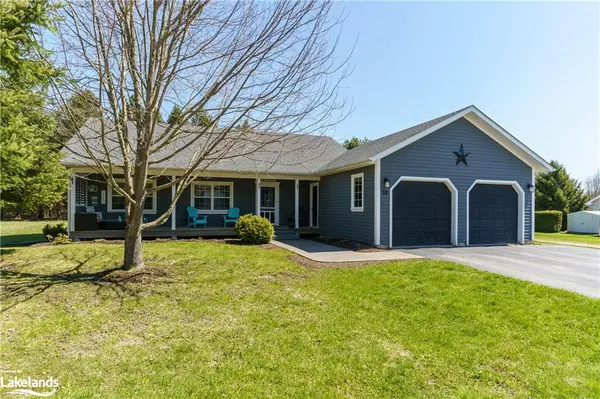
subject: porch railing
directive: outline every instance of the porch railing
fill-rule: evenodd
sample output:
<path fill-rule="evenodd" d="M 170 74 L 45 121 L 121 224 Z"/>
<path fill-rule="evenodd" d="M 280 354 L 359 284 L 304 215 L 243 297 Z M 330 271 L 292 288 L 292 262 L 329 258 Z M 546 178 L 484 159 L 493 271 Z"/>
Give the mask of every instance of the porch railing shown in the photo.
<path fill-rule="evenodd" d="M 265 218 L 271 222 L 273 224 L 275 224 L 276 219 L 275 218 L 275 208 L 261 208 L 260 212 L 260 216 Z"/>

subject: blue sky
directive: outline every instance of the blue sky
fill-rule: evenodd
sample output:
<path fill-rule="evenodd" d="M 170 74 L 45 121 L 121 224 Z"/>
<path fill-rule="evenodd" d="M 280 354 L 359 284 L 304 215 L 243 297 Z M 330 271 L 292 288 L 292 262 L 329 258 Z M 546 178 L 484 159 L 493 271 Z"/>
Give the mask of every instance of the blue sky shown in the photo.
<path fill-rule="evenodd" d="M 556 159 L 564 163 L 571 174 L 580 179 L 592 174 L 600 165 L 599 98 L 599 3 L 461 3 L 349 2 L 336 5 L 348 15 L 343 27 L 340 54 L 348 51 L 357 42 L 351 61 L 355 71 L 344 83 L 344 94 L 354 102 L 355 111 L 336 128 L 335 139 L 353 136 L 375 138 L 388 134 L 469 105 L 473 104 L 547 160 Z"/>

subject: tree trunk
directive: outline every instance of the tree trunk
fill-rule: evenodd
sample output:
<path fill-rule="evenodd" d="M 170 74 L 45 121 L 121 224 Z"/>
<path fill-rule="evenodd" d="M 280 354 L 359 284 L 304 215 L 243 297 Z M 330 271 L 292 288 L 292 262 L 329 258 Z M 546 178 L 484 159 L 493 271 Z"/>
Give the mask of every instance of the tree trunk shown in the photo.
<path fill-rule="evenodd" d="M 126 271 L 135 268 L 140 268 L 144 267 L 141 222 L 141 214 L 139 218 L 134 216 L 129 220 L 127 220 L 127 224 L 125 232 L 124 257 L 123 267 Z M 140 212 L 137 209 L 134 214 Z"/>

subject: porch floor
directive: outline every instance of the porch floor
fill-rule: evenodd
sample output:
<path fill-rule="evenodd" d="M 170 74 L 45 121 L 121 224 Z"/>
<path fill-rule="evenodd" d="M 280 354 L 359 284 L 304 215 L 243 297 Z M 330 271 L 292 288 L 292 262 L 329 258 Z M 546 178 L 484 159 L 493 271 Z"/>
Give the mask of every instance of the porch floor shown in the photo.
<path fill-rule="evenodd" d="M 185 227 L 181 227 L 174 230 L 164 227 L 158 227 L 143 231 L 142 238 L 170 238 L 174 236 L 182 238 L 209 237 L 233 237 L 236 235 L 233 227 L 201 227 L 195 228 Z M 124 230 L 91 230 L 89 231 L 71 231 L 70 237 L 76 239 L 118 239 L 124 237 Z M 280 227 L 275 227 L 275 235 L 280 234 L 286 234 L 296 233 L 300 235 L 310 235 L 319 234 L 319 228 L 315 227 L 302 227 L 298 228 Z"/>

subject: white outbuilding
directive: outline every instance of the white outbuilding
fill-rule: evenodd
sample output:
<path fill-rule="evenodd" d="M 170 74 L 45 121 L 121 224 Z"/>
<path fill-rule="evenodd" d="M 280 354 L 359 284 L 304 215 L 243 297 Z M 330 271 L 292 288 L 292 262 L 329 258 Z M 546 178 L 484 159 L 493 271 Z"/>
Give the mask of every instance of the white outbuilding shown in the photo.
<path fill-rule="evenodd" d="M 568 232 L 581 233 L 600 234 L 600 211 L 581 211 L 573 213 L 567 215 L 567 228 Z"/>

